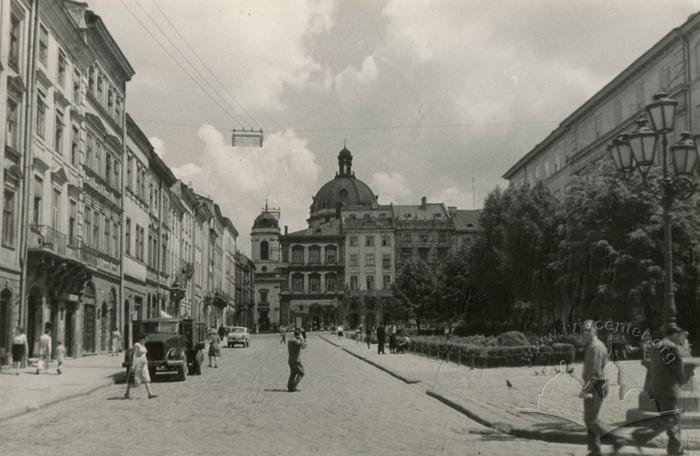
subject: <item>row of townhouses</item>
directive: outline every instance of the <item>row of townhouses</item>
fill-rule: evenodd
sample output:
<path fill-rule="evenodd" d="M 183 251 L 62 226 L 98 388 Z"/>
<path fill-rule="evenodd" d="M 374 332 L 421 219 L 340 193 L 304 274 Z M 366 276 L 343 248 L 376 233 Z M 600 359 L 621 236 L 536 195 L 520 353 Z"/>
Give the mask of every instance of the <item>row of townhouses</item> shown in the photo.
<path fill-rule="evenodd" d="M 285 225 L 283 233 L 279 225 L 280 212 L 266 207 L 254 222 L 251 234 L 251 256 L 255 266 L 255 320 L 261 329 L 280 324 L 314 329 L 325 328 L 340 324 L 353 328 L 361 324 L 371 327 L 392 317 L 387 305 L 392 296 L 391 286 L 404 263 L 413 259 L 423 260 L 435 273 L 448 255 L 471 243 L 479 231 L 479 211 L 447 207 L 442 203 L 429 203 L 425 197 L 416 205 L 378 204 L 378 198 L 369 186 L 355 176 L 352 166 L 353 155 L 346 147 L 338 154 L 338 171 L 333 179 L 324 184 L 313 198 L 307 228 L 290 233 Z"/>
<path fill-rule="evenodd" d="M 66 0 L 0 0 L 0 115 L 6 127 L 0 131 L 0 141 L 4 146 L 0 184 L 3 188 L 0 257 L 0 355 L 7 352 L 18 326 L 25 328 L 29 341 L 30 356 L 36 353 L 39 337 L 48 327 L 55 341 L 63 340 L 70 357 L 109 350 L 109 335 L 116 330 L 122 332 L 124 345 L 131 343 L 131 320 L 164 316 L 192 317 L 211 326 L 251 320 L 252 306 L 246 296 L 252 296 L 252 270 L 236 250 L 237 229 L 211 198 L 199 194 L 178 179 L 156 153 L 146 134 L 126 111 L 127 84 L 136 73 L 102 21 L 85 3 Z"/>

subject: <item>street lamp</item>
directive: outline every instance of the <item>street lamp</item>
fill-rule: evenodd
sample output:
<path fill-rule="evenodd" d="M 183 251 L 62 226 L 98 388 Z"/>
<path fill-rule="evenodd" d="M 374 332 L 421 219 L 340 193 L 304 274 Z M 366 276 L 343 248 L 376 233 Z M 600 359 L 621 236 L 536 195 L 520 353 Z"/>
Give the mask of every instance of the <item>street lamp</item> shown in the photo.
<path fill-rule="evenodd" d="M 682 132 L 680 141 L 668 148 L 667 135 L 674 131 L 675 113 L 678 102 L 662 91 L 654 95 L 654 101 L 645 107 L 646 115 L 640 118 L 636 129 L 632 133 L 620 135 L 609 144 L 608 148 L 616 167 L 626 180 L 632 176 L 635 170 L 640 172 L 643 184 L 658 201 L 662 209 L 662 221 L 664 234 L 665 291 L 663 313 L 665 328 L 675 324 L 677 314 L 673 290 L 673 267 L 670 211 L 675 201 L 688 199 L 698 190 L 693 175 L 698 159 L 697 147 L 689 132 Z M 661 168 L 660 175 L 651 175 L 650 171 L 653 165 L 658 162 Z M 660 160 L 656 160 L 657 151 L 660 152 Z M 651 124 L 651 128 L 647 126 L 647 117 Z M 668 168 L 670 163 L 672 172 Z"/>

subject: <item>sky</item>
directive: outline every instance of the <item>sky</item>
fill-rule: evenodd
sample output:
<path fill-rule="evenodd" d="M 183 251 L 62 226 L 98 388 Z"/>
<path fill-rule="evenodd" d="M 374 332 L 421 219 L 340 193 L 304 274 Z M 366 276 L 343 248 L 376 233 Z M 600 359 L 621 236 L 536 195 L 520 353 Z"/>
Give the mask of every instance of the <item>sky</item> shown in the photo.
<path fill-rule="evenodd" d="M 383 204 L 418 204 L 421 197 L 465 209 L 480 208 L 489 191 L 508 184 L 500 176 L 572 112 L 689 15 L 700 10 L 699 0 L 351 0 L 87 0 L 89 7 L 101 17 L 137 73 L 127 85 L 126 108 L 176 175 L 201 194 L 212 197 L 239 230 L 238 249 L 250 253 L 250 230 L 267 199 L 270 206 L 281 208 L 281 225 L 289 225 L 289 232 L 305 228 L 313 196 L 337 171 L 337 155 L 344 145 L 352 152 L 355 175 L 370 186 Z M 231 129 L 263 129 L 264 147 L 231 147 Z"/>

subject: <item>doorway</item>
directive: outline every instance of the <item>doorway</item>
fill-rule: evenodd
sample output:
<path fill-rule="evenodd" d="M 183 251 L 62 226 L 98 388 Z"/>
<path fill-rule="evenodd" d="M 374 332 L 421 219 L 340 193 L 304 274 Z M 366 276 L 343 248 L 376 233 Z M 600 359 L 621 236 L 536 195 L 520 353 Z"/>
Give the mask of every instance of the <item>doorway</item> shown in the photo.
<path fill-rule="evenodd" d="M 68 304 L 65 313 L 65 338 L 64 345 L 66 349 L 66 354 L 71 357 L 75 356 L 75 316 L 76 312 L 75 308 L 75 304 Z"/>
<path fill-rule="evenodd" d="M 12 330 L 12 294 L 6 287 L 0 294 L 0 349 L 5 349 L 5 353 L 9 353 L 11 345 L 9 341 Z"/>
<path fill-rule="evenodd" d="M 42 296 L 40 290 L 35 287 L 30 292 L 28 301 L 27 326 L 28 353 L 28 357 L 33 357 L 35 352 L 35 346 L 39 339 L 42 333 Z"/>

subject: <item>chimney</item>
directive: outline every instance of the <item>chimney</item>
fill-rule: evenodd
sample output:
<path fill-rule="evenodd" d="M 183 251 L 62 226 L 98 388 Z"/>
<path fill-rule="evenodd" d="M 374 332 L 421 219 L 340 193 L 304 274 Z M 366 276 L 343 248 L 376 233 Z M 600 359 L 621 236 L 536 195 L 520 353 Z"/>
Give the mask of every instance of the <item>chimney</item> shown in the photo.
<path fill-rule="evenodd" d="M 457 207 L 455 206 L 448 206 L 448 213 L 452 216 L 454 216 L 455 215 L 457 211 Z"/>
<path fill-rule="evenodd" d="M 421 209 L 425 209 L 427 205 L 427 200 L 426 196 L 422 196 L 421 199 Z"/>
<path fill-rule="evenodd" d="M 286 236 L 288 233 L 288 227 L 286 224 L 284 227 L 284 235 Z"/>

